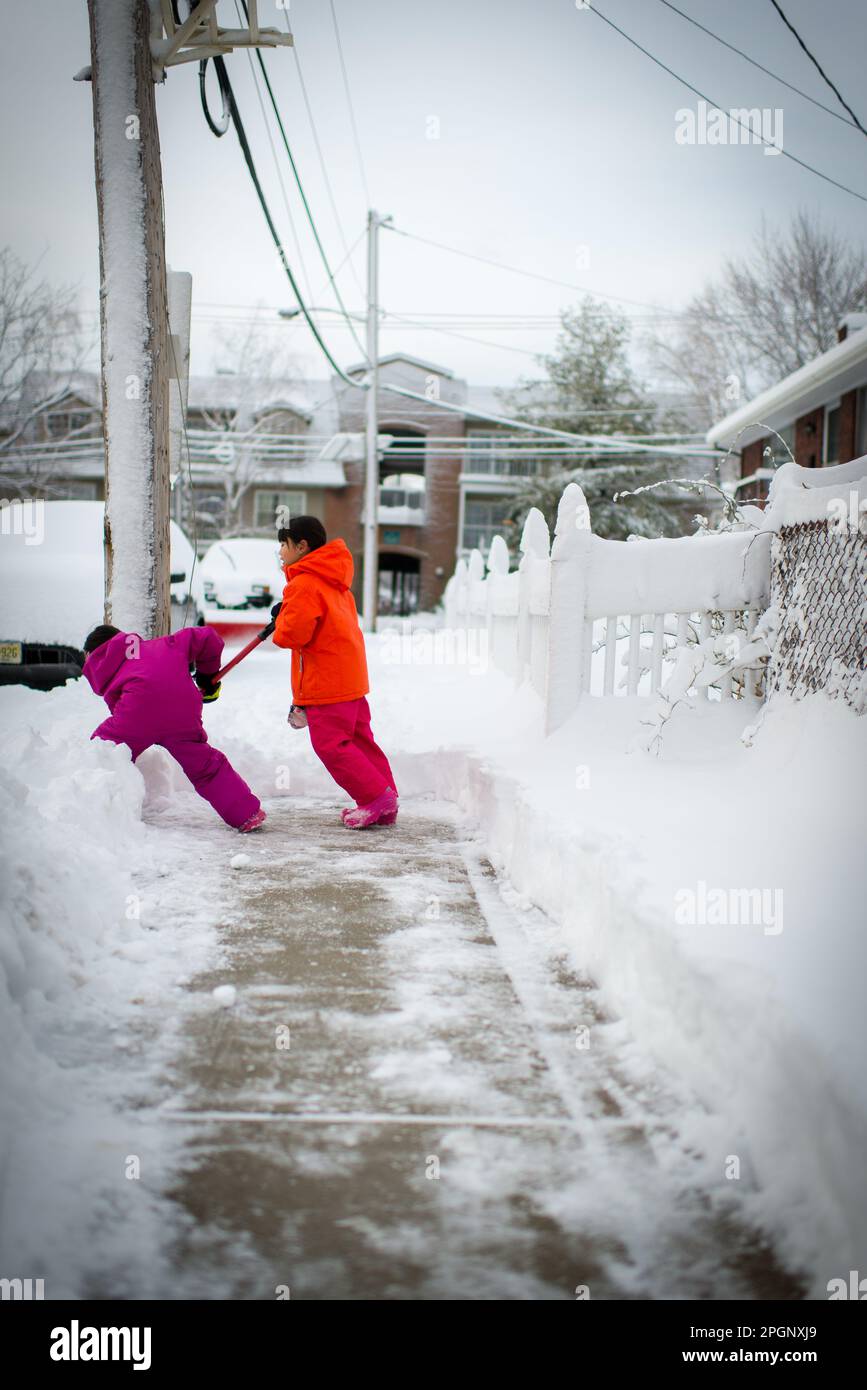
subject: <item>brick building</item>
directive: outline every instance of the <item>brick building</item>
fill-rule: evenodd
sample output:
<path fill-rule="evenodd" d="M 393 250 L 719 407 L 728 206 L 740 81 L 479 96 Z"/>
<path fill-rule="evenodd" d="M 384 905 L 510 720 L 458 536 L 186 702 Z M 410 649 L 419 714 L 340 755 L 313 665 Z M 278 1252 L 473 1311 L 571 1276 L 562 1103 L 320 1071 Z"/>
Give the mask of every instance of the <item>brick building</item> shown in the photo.
<path fill-rule="evenodd" d="M 763 501 L 775 468 L 789 460 L 789 450 L 801 467 L 815 468 L 846 462 L 867 454 L 867 314 L 846 314 L 839 324 L 837 344 L 714 425 L 706 435 L 709 445 L 740 450 L 740 494 L 744 499 Z"/>
<path fill-rule="evenodd" d="M 224 534 L 271 535 L 277 504 L 321 517 L 329 535 L 342 535 L 354 553 L 358 594 L 362 584 L 365 394 L 338 379 L 274 381 L 223 373 L 190 377 L 186 440 L 189 457 L 173 480 L 172 513 L 202 550 Z M 378 410 L 380 434 L 379 566 L 381 611 L 409 612 L 435 606 L 459 556 L 476 546 L 485 552 L 522 478 L 535 471 L 539 461 L 527 456 L 526 436 L 511 437 L 508 430 L 387 390 L 393 384 L 449 405 L 500 414 L 503 407 L 493 388 L 471 388 L 447 367 L 401 353 L 380 358 Z M 78 372 L 48 410 L 37 416 L 4 463 L 3 492 L 59 498 L 103 499 L 105 493 L 99 374 Z M 347 374 L 361 378 L 364 368 L 357 364 Z M 508 446 L 521 446 L 520 460 Z"/>

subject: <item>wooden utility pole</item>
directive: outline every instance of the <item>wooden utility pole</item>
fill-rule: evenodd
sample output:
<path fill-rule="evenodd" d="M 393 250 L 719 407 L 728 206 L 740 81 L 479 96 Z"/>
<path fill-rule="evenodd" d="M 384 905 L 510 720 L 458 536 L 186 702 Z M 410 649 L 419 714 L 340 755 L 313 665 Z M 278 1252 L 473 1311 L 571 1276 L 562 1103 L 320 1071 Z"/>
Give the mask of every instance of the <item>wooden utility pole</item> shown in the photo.
<path fill-rule="evenodd" d="M 293 35 L 259 25 L 256 0 L 248 0 L 248 28 L 222 29 L 216 21 L 216 0 L 197 0 L 184 21 L 175 21 L 173 6 L 155 0 L 89 0 L 96 184 L 99 228 L 103 421 L 105 444 L 105 620 L 148 638 L 170 631 L 170 374 L 185 371 L 182 361 L 173 367 L 168 325 L 166 273 L 162 211 L 162 181 L 154 83 L 163 80 L 168 67 L 247 48 L 291 46 Z"/>
<path fill-rule="evenodd" d="M 166 274 L 162 220 L 162 180 L 150 42 L 151 16 L 148 0 L 88 0 L 91 41 L 96 183 L 99 229 L 103 418 L 105 445 L 105 619 L 120 628 L 151 637 L 168 633 L 170 621 L 168 340 Z"/>

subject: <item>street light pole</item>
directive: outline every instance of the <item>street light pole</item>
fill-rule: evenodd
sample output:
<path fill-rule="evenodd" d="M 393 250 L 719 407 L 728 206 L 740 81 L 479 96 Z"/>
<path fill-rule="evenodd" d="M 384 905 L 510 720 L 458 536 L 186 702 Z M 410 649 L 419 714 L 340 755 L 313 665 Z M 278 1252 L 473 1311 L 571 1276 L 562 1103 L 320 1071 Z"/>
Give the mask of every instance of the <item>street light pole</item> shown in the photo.
<path fill-rule="evenodd" d="M 362 620 L 365 631 L 375 632 L 377 611 L 378 562 L 379 441 L 378 422 L 378 335 L 379 317 L 378 294 L 378 231 L 380 226 L 391 222 L 392 215 L 381 216 L 370 208 L 367 221 L 368 250 L 367 273 L 366 348 L 368 368 L 363 384 L 366 390 L 363 550 Z M 294 319 L 301 313 L 299 308 L 278 311 L 283 319 Z M 308 306 L 309 313 L 315 306 Z M 352 319 L 356 315 L 344 315 Z"/>
<path fill-rule="evenodd" d="M 363 566 L 363 595 L 362 606 L 364 629 L 370 632 L 375 631 L 378 575 L 378 504 L 379 482 L 378 429 L 378 235 L 379 216 L 374 209 L 368 212 L 367 355 L 370 364 L 366 405 L 366 443 Z"/>

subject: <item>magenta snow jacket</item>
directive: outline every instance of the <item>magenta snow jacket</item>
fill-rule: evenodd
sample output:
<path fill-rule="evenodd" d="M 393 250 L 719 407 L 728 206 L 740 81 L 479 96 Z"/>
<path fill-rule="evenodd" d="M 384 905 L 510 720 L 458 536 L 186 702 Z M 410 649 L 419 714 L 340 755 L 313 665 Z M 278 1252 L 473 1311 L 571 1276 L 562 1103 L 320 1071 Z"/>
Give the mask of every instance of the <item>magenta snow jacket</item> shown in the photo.
<path fill-rule="evenodd" d="M 106 700 L 112 715 L 92 735 L 124 742 L 136 750 L 178 735 L 201 736 L 202 697 L 190 674 L 192 664 L 200 674 L 214 674 L 219 669 L 224 640 L 209 626 L 188 627 L 168 636 L 144 640 L 134 633 L 119 632 L 86 657 L 83 673 L 95 692 Z"/>

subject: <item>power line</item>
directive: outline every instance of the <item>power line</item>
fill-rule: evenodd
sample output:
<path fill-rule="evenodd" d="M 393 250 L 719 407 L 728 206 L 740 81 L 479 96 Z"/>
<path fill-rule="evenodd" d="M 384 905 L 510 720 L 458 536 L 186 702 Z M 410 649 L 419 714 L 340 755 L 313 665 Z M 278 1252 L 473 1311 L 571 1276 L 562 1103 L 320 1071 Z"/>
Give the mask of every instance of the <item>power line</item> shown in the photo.
<path fill-rule="evenodd" d="M 361 176 L 368 208 L 372 206 L 367 181 L 364 163 L 350 90 L 336 13 L 334 0 L 330 0 L 330 7 L 346 96 Z"/>
<path fill-rule="evenodd" d="M 563 324 L 560 314 L 537 314 L 518 311 L 511 313 L 484 312 L 464 313 L 457 311 L 403 310 L 403 314 L 431 326 L 447 326 L 465 328 L 483 328 L 495 331 L 545 329 L 556 328 Z M 259 304 L 242 304 L 219 301 L 196 301 L 201 308 L 221 308 L 247 314 L 278 313 L 280 306 Z M 630 316 L 632 322 L 657 322 L 661 320 L 680 320 L 681 311 L 660 309 L 657 313 Z M 729 324 L 747 320 L 745 316 L 728 315 L 724 321 Z M 98 315 L 99 309 L 80 309 L 79 313 Z"/>
<path fill-rule="evenodd" d="M 597 436 L 574 433 L 473 409 L 465 405 L 460 405 L 430 398 L 423 394 L 391 383 L 381 382 L 381 389 L 421 402 L 427 406 L 441 409 L 470 418 L 477 419 L 543 435 L 598 446 L 604 455 L 614 456 L 639 452 L 663 455 L 698 455 L 712 457 L 722 457 L 722 451 L 708 446 L 680 448 L 643 444 L 631 445 L 630 436 Z"/>
<path fill-rule="evenodd" d="M 717 103 L 674 71 L 603 14 L 594 4 L 590 12 L 594 14 L 659 67 L 713 108 L 721 110 Z M 867 195 L 862 194 L 838 181 L 814 167 L 780 146 L 775 146 L 781 154 L 820 178 L 863 202 L 867 202 Z M 737 117 L 729 112 L 729 118 L 760 140 L 764 145 L 771 145 L 772 142 L 759 135 Z"/>
<path fill-rule="evenodd" d="M 433 331 L 465 341 L 534 358 L 538 356 L 536 352 L 480 338 L 464 333 L 448 329 L 438 325 L 421 323 L 403 315 L 387 311 L 385 316 L 397 319 L 399 327 L 411 327 L 421 331 Z M 381 327 L 388 327 L 386 323 Z"/>
<path fill-rule="evenodd" d="M 305 263 L 299 238 L 291 210 L 287 193 L 263 99 L 250 51 L 248 49 L 246 54 L 257 97 L 264 126 L 269 145 L 280 190 L 296 253 L 306 285 L 308 297 L 312 297 L 312 288 L 309 274 Z M 236 7 L 239 23 L 241 23 L 240 9 L 236 0 Z"/>
<path fill-rule="evenodd" d="M 398 312 L 391 310 L 381 310 L 385 318 L 412 320 L 416 327 L 439 331 L 480 329 L 501 332 L 549 332 L 563 326 L 560 315 L 508 314 L 466 314 L 419 310 Z M 193 316 L 197 322 L 236 322 L 240 324 L 262 324 L 264 315 L 276 315 L 282 306 L 258 304 L 240 304 L 218 301 L 196 301 L 197 308 Z M 638 326 L 681 322 L 682 310 L 660 311 L 655 314 L 629 316 L 630 322 Z M 731 326 L 748 321 L 745 315 L 729 315 L 719 321 Z M 97 317 L 100 310 L 83 307 L 76 311 L 78 315 Z M 63 330 L 54 336 L 76 336 L 76 330 Z M 348 327 L 340 318 L 334 325 L 335 329 Z M 385 321 L 380 324 L 381 329 L 394 326 Z M 227 312 L 199 312 L 222 309 Z M 270 328 L 279 326 L 265 322 Z M 317 315 L 314 307 L 310 314 Z"/>
<path fill-rule="evenodd" d="M 660 0 L 661 3 L 684 19 L 764 73 L 846 125 L 851 126 L 852 122 L 836 111 L 764 66 L 745 52 L 712 31 L 668 0 Z"/>
<path fill-rule="evenodd" d="M 606 298 L 648 309 L 653 309 L 657 306 L 621 296 L 592 291 L 586 287 L 547 276 L 474 254 L 446 244 L 405 231 L 390 223 L 384 228 L 403 236 L 476 261 L 534 279 L 600 298 Z"/>
<path fill-rule="evenodd" d="M 814 65 L 826 83 L 833 92 L 841 104 L 850 115 L 855 125 L 863 134 L 867 135 L 867 130 L 863 127 L 852 109 L 844 99 L 838 89 L 825 72 L 798 32 L 787 17 L 779 4 L 776 0 L 770 0 L 782 20 L 794 36 L 804 52 Z"/>
<path fill-rule="evenodd" d="M 233 124 L 264 216 L 282 264 L 302 313 L 317 343 L 329 363 L 342 380 L 352 387 L 364 389 L 363 384 L 350 378 L 335 361 L 311 317 L 290 266 L 261 185 L 224 61 L 221 56 L 217 56 L 213 60 L 225 102 Z M 215 129 L 209 118 L 209 125 Z M 208 60 L 200 68 L 200 73 Z"/>
<path fill-rule="evenodd" d="M 352 253 L 357 245 L 357 241 L 349 248 L 342 222 L 332 188 L 306 86 L 304 81 L 297 41 L 293 35 L 292 53 L 295 59 L 300 88 L 308 117 L 321 171 L 333 214 L 353 278 L 360 293 L 364 296 L 364 291 L 351 258 Z M 288 12 L 284 9 L 284 18 L 287 32 L 291 32 L 289 23 Z"/>
<path fill-rule="evenodd" d="M 272 88 L 261 50 L 257 47 L 256 54 L 284 146 L 298 189 L 307 218 L 328 278 L 328 284 L 332 287 L 339 306 L 360 351 L 366 361 L 367 355 L 348 313 L 335 279 L 336 272 L 332 272 L 310 208 L 288 140 L 275 95 Z M 249 13 L 247 0 L 241 0 L 245 16 L 249 27 Z"/>

